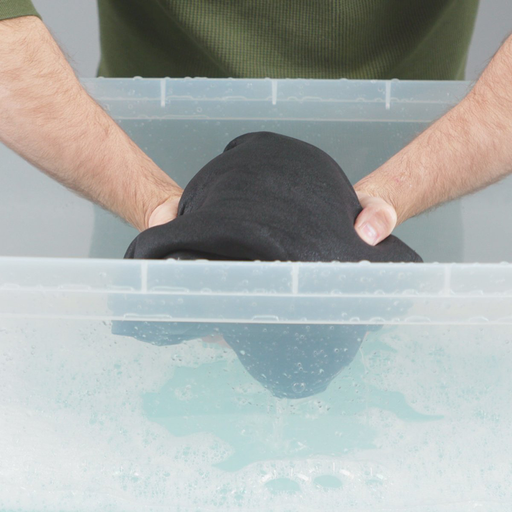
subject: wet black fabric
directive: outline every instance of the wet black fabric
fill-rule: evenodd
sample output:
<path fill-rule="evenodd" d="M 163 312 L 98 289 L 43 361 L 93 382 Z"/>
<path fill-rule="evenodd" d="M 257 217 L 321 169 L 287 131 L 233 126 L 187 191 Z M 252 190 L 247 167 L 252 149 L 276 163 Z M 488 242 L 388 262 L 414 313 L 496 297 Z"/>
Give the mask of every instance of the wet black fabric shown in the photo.
<path fill-rule="evenodd" d="M 129 246 L 124 258 L 167 259 L 324 261 L 421 262 L 420 256 L 393 235 L 373 248 L 360 239 L 353 226 L 361 207 L 352 186 L 338 164 L 323 151 L 309 144 L 286 136 L 265 132 L 244 134 L 230 142 L 224 152 L 201 169 L 186 188 L 179 205 L 179 216 L 169 223 L 143 231 Z M 250 374 L 275 396 L 282 398 L 304 398 L 324 391 L 335 376 L 353 360 L 367 332 L 378 330 L 379 325 L 342 325 L 266 324 L 122 321 L 113 323 L 112 333 L 130 336 L 157 345 L 170 345 L 212 334 L 221 334 Z M 148 299 L 142 311 L 140 297 L 117 297 L 113 313 L 148 315 L 162 313 L 160 306 Z M 387 310 L 382 316 L 402 313 Z M 133 313 L 130 308 L 130 300 L 134 300 Z"/>
<path fill-rule="evenodd" d="M 186 259 L 327 261 L 418 262 L 422 261 L 418 254 L 393 235 L 375 246 L 367 245 L 357 234 L 354 228 L 355 219 L 362 209 L 350 182 L 336 162 L 328 155 L 317 147 L 290 137 L 267 132 L 257 132 L 240 136 L 228 144 L 223 153 L 205 165 L 187 185 L 179 204 L 178 217 L 169 223 L 143 231 L 128 248 L 125 258 L 160 259 L 169 258 Z"/>
<path fill-rule="evenodd" d="M 310 325 L 248 324 L 243 326 L 235 324 L 227 324 L 221 329 L 225 340 L 236 353 L 239 359 L 249 373 L 275 396 L 279 398 L 302 398 L 324 392 L 331 381 L 346 367 L 350 364 L 356 355 L 367 331 L 375 330 L 378 326 L 354 325 Z"/>
<path fill-rule="evenodd" d="M 159 346 L 176 345 L 188 340 L 220 334 L 237 355 L 238 358 L 250 375 L 272 393 L 275 397 L 293 399 L 302 398 L 321 393 L 338 374 L 351 363 L 356 355 L 367 332 L 379 330 L 380 325 L 327 325 L 289 324 L 198 323 L 188 322 L 149 322 L 124 321 L 113 323 L 113 334 L 124 335 Z"/>

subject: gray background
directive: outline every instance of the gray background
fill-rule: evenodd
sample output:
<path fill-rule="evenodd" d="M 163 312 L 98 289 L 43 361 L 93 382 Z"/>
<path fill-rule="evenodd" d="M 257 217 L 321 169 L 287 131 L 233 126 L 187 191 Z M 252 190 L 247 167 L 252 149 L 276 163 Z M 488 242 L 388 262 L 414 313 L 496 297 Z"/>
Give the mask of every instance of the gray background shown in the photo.
<path fill-rule="evenodd" d="M 99 39 L 96 0 L 33 0 L 34 4 L 43 17 L 45 22 L 67 55 L 78 75 L 82 77 L 88 77 L 95 76 L 99 57 Z M 502 43 L 506 36 L 512 32 L 512 0 L 480 0 L 479 14 L 471 47 L 467 70 L 467 79 L 472 80 L 477 78 L 489 60 Z"/>

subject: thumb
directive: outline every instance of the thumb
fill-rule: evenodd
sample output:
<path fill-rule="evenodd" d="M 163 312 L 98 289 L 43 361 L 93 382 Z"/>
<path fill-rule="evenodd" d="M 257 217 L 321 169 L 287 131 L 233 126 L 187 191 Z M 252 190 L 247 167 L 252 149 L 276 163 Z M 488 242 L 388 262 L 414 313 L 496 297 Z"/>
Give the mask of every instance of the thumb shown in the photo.
<path fill-rule="evenodd" d="M 148 228 L 160 225 L 165 224 L 173 220 L 177 217 L 179 203 L 181 195 L 173 195 L 168 198 L 162 203 L 154 209 L 150 216 L 148 223 Z"/>
<path fill-rule="evenodd" d="M 368 244 L 374 246 L 391 234 L 397 223 L 397 214 L 395 208 L 383 199 L 379 197 L 372 196 L 364 192 L 356 192 L 357 195 L 363 209 L 356 219 L 354 227 L 359 236 Z"/>

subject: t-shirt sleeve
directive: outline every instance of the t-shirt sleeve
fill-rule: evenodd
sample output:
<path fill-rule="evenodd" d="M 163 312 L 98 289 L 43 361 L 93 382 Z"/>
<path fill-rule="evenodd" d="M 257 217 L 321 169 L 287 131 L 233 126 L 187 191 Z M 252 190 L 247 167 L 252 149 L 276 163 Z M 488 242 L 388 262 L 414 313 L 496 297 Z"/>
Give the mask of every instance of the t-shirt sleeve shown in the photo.
<path fill-rule="evenodd" d="M 41 17 L 35 8 L 31 0 L 0 0 L 0 20 L 32 15 L 41 18 Z"/>

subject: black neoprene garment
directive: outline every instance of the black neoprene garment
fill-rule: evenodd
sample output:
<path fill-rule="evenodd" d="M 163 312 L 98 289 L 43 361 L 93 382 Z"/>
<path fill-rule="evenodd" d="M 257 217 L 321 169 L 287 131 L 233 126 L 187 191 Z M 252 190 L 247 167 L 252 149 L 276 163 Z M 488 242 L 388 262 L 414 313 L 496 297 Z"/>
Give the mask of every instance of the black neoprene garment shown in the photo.
<path fill-rule="evenodd" d="M 124 258 L 162 259 L 166 258 L 281 261 L 334 261 L 357 262 L 363 260 L 378 262 L 421 262 L 420 256 L 393 235 L 376 246 L 370 246 L 359 237 L 354 228 L 355 219 L 362 209 L 352 186 L 338 164 L 322 150 L 308 143 L 286 136 L 268 132 L 244 134 L 230 142 L 222 154 L 212 160 L 201 169 L 186 187 L 179 204 L 178 217 L 169 223 L 144 230 L 128 248 Z"/>
<path fill-rule="evenodd" d="M 328 155 L 317 147 L 293 138 L 268 132 L 243 134 L 228 144 L 223 153 L 204 166 L 188 184 L 180 201 L 178 217 L 169 223 L 151 228 L 138 235 L 128 248 L 125 258 L 159 259 L 174 258 L 178 259 L 318 261 L 422 262 L 420 256 L 393 235 L 373 247 L 361 240 L 354 228 L 354 221 L 362 208 L 349 181 L 337 163 Z M 248 372 L 277 397 L 300 398 L 321 392 L 336 375 L 353 360 L 367 331 L 380 328 L 375 325 L 208 324 L 124 321 L 114 323 L 113 332 L 159 345 L 173 344 L 219 332 L 236 353 Z M 125 299 L 119 310 L 126 311 L 127 303 Z"/>

